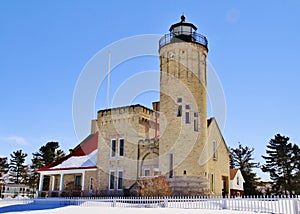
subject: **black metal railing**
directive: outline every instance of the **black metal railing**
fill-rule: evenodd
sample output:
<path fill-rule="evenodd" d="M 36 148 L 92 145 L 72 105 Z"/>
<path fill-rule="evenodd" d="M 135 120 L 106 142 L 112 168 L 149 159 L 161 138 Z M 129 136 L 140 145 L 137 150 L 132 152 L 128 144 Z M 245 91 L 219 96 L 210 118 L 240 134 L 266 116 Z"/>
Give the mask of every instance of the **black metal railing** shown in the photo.
<path fill-rule="evenodd" d="M 159 48 L 160 48 L 168 44 L 178 42 L 192 42 L 197 43 L 202 45 L 208 49 L 208 42 L 206 37 L 200 34 L 193 32 L 195 33 L 184 32 L 181 32 L 177 33 L 172 33 L 164 35 L 159 41 Z"/>

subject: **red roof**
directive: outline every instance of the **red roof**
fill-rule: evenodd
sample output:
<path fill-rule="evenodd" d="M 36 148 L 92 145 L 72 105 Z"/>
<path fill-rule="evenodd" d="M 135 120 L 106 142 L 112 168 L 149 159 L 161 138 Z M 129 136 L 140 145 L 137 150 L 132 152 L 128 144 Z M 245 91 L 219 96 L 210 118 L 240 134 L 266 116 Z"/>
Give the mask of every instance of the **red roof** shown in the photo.
<path fill-rule="evenodd" d="M 85 156 L 90 154 L 98 148 L 98 132 L 91 134 L 86 138 L 78 145 L 73 149 L 72 148 L 71 153 L 60 159 L 38 170 L 39 171 L 47 171 L 52 170 L 51 168 L 56 166 L 60 164 L 71 157 L 76 156 Z M 79 167 L 77 168 L 81 168 L 83 167 Z"/>

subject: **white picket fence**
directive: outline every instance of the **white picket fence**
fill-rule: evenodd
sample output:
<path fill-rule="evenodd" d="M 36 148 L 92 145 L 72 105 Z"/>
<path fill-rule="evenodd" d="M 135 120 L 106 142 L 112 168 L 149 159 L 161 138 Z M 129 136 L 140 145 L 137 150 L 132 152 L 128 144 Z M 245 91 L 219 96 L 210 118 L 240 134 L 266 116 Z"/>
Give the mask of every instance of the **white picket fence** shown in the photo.
<path fill-rule="evenodd" d="M 97 197 L 81 198 L 47 198 L 6 200 L 0 200 L 0 206 L 5 204 L 3 203 L 10 203 L 15 202 L 19 204 L 21 203 L 25 206 L 29 206 L 32 204 L 39 206 L 54 204 L 58 206 L 67 206 L 71 205 L 75 206 L 94 207 L 96 206 L 101 207 L 113 207 L 136 208 L 155 208 L 159 207 L 172 208 L 195 209 L 226 210 L 249 211 L 264 213 L 281 214 L 281 213 L 288 214 L 300 214 L 300 199 L 298 195 L 294 197 L 257 197 L 235 198 L 207 197 L 173 197 L 161 198 L 117 197 L 113 197 L 101 198 Z"/>

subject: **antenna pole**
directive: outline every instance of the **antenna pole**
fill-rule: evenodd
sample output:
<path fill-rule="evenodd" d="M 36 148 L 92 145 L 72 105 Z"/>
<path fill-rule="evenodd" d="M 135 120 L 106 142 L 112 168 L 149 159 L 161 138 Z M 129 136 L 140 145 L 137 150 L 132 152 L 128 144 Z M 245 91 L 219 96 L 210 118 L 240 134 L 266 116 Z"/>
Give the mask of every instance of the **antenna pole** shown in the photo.
<path fill-rule="evenodd" d="M 108 55 L 108 66 L 107 81 L 107 90 L 106 105 L 106 109 L 110 108 L 109 107 L 110 91 L 110 64 L 111 52 L 109 52 Z"/>

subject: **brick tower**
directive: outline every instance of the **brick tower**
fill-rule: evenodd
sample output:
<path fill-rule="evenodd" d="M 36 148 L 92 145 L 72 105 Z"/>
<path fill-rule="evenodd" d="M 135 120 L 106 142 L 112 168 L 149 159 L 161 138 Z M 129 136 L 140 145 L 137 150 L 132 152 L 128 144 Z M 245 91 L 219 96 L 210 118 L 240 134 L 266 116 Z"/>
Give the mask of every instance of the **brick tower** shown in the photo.
<path fill-rule="evenodd" d="M 162 173 L 168 176 L 173 186 L 173 193 L 179 195 L 193 194 L 197 195 L 202 194 L 208 187 L 208 151 L 206 147 L 207 141 L 207 100 L 206 88 L 207 84 L 206 73 L 206 59 L 208 52 L 206 37 L 201 35 L 196 32 L 197 28 L 191 23 L 186 22 L 184 16 L 181 16 L 181 22 L 174 24 L 170 27 L 170 33 L 162 37 L 159 43 L 160 65 L 160 128 L 159 167 Z"/>

